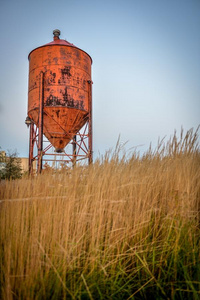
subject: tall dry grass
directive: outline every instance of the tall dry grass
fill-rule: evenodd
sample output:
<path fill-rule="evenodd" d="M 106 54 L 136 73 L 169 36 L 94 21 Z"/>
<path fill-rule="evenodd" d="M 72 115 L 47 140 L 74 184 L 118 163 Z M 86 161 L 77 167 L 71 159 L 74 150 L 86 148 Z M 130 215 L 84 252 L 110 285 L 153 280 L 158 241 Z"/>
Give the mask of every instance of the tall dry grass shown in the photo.
<path fill-rule="evenodd" d="M 5 299 L 194 299 L 200 298 L 200 234 L 200 156 L 197 132 L 190 130 L 184 135 L 182 130 L 179 139 L 176 133 L 168 143 L 159 142 L 156 150 L 149 149 L 142 157 L 135 152 L 130 156 L 119 154 L 119 147 L 112 153 L 108 153 L 88 168 L 78 167 L 65 173 L 60 172 L 43 174 L 33 178 L 25 178 L 21 180 L 1 182 L 0 223 L 0 281 L 1 287 L 0 298 Z"/>

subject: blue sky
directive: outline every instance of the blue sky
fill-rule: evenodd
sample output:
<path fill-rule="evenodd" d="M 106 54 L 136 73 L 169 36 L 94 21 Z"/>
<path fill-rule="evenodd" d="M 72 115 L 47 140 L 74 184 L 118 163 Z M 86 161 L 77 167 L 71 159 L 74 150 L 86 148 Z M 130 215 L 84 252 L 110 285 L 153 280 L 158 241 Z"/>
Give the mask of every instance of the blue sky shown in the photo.
<path fill-rule="evenodd" d="M 25 0 L 0 0 L 1 45 L 0 50 L 0 145 L 2 149 L 17 149 L 20 156 L 28 156 L 28 130 L 24 123 L 27 113 L 28 73 L 28 55 L 31 50 L 53 40 L 52 31 L 57 28 L 61 30 L 61 37 L 87 52 L 93 59 L 92 73 L 93 83 L 93 99 L 94 157 L 115 146 L 119 135 L 122 143 L 128 141 L 127 148 L 139 146 L 138 150 L 143 151 L 149 147 L 150 142 L 156 145 L 158 138 L 170 137 L 175 129 L 179 132 L 182 126 L 185 131 L 200 124 L 200 0 L 194 0 L 145 0 L 103 1 L 77 0 L 66 1 L 38 0 L 33 1 Z"/>

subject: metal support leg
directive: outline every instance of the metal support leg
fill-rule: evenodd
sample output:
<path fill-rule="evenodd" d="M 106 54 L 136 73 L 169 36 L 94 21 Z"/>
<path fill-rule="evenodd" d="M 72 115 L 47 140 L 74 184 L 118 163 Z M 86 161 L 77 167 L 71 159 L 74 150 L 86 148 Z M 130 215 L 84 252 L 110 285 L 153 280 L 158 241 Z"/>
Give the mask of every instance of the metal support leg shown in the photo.
<path fill-rule="evenodd" d="M 73 138 L 73 144 L 72 142 L 73 148 L 73 167 L 75 167 L 76 163 L 76 156 L 77 154 L 76 147 L 77 146 L 76 143 L 77 138 L 76 140 L 76 134 Z"/>
<path fill-rule="evenodd" d="M 29 174 L 32 174 L 33 170 L 33 151 L 34 143 L 33 139 L 34 131 L 34 126 L 33 122 L 31 122 L 30 127 L 29 148 Z"/>
<path fill-rule="evenodd" d="M 88 81 L 89 87 L 89 96 L 88 94 L 89 102 L 89 118 L 88 123 L 89 121 L 88 128 L 88 144 L 89 150 L 88 161 L 90 165 L 93 161 L 93 149 L 92 132 L 92 81 Z"/>
<path fill-rule="evenodd" d="M 38 157 L 37 172 L 40 173 L 41 173 L 42 169 L 42 165 L 43 147 L 43 99 L 44 95 L 43 90 L 44 83 L 43 81 L 44 75 L 43 77 L 43 72 L 41 72 L 40 75 L 39 93 L 39 119 L 38 130 L 39 128 L 38 135 Z"/>

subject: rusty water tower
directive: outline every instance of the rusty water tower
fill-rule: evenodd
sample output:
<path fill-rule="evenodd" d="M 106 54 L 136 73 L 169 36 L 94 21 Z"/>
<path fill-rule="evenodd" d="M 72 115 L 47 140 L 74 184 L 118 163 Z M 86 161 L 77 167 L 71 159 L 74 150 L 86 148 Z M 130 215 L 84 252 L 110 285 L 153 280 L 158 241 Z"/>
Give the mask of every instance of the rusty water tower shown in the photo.
<path fill-rule="evenodd" d="M 40 173 L 44 162 L 55 161 L 58 156 L 61 161 L 73 164 L 80 160 L 87 160 L 88 163 L 92 163 L 92 86 L 91 71 L 92 59 L 86 52 L 65 40 L 59 39 L 60 31 L 57 29 L 53 31 L 54 39 L 53 41 L 37 48 L 31 51 L 28 56 L 29 62 L 28 110 L 28 115 L 25 122 L 30 128 L 29 153 L 29 170 L 32 171 L 33 161 L 37 160 L 37 172 Z M 71 150 L 66 150 L 66 145 L 71 145 Z M 48 144 L 44 144 L 44 139 L 48 140 Z M 55 155 L 54 159 L 51 155 Z"/>

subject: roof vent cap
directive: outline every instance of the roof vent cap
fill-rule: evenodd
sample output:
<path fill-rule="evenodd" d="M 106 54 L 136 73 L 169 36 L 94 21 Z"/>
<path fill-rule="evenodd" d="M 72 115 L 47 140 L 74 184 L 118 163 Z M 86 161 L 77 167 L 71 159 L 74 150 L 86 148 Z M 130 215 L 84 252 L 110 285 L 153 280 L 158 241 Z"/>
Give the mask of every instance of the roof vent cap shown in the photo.
<path fill-rule="evenodd" d="M 61 33 L 59 29 L 56 29 L 53 31 L 54 39 L 55 40 L 59 39 L 60 33 Z"/>

